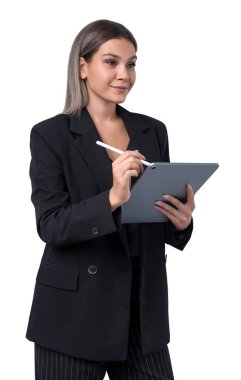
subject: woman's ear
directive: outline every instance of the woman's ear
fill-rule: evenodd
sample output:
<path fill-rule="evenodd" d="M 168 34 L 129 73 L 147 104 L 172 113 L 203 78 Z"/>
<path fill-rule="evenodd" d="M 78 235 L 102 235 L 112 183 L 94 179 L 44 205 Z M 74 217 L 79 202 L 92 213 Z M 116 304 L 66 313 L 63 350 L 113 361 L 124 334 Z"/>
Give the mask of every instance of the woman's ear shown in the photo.
<path fill-rule="evenodd" d="M 82 80 L 86 79 L 87 75 L 86 74 L 86 62 L 84 58 L 82 57 L 80 57 L 79 66 L 79 71 L 81 79 L 84 79 Z"/>

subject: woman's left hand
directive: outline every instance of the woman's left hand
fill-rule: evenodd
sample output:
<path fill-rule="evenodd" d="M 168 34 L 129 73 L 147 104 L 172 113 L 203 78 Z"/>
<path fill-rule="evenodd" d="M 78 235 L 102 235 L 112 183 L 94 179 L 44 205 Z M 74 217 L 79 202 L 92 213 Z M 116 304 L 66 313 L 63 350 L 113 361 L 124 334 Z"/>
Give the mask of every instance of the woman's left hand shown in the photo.
<path fill-rule="evenodd" d="M 187 187 L 187 202 L 183 203 L 176 198 L 170 195 L 163 195 L 163 198 L 172 204 L 174 207 L 162 201 L 157 201 L 154 207 L 158 210 L 162 212 L 173 224 L 177 230 L 183 230 L 188 227 L 190 223 L 192 218 L 192 214 L 195 208 L 194 195 L 192 188 L 189 184 Z"/>

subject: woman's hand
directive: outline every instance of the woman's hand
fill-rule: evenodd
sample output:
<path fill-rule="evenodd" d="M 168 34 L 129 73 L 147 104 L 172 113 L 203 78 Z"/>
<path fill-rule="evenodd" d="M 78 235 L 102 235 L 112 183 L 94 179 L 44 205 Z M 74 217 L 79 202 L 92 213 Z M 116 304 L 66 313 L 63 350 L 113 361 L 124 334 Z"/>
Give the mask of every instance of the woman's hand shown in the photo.
<path fill-rule="evenodd" d="M 191 221 L 192 215 L 195 208 L 194 195 L 192 188 L 189 184 L 187 187 L 187 201 L 185 204 L 170 195 L 163 195 L 163 198 L 175 206 L 173 207 L 164 202 L 160 201 L 156 202 L 155 208 L 163 213 L 174 225 L 177 230 L 183 230 L 188 227 Z"/>
<path fill-rule="evenodd" d="M 134 151 L 126 151 L 113 161 L 112 165 L 113 181 L 113 185 L 110 191 L 109 196 L 111 208 L 112 211 L 129 200 L 131 193 L 130 191 L 131 179 L 132 176 L 138 177 L 143 171 L 143 165 L 141 161 L 146 158 L 136 150 Z"/>

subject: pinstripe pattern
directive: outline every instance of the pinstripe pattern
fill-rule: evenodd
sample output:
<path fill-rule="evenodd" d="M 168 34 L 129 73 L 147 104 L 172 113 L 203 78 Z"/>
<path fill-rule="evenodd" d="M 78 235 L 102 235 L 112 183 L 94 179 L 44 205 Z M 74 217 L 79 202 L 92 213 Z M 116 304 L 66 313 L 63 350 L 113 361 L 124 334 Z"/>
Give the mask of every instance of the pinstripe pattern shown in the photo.
<path fill-rule="evenodd" d="M 140 257 L 132 257 L 133 272 L 133 276 L 131 300 L 131 310 L 129 336 L 127 361 L 100 362 L 77 358 L 66 355 L 35 344 L 35 380 L 103 380 L 107 371 L 110 380 L 152 380 L 156 379 L 161 380 L 174 380 L 168 346 L 164 347 L 161 351 L 153 352 L 149 354 L 142 355 L 141 350 L 141 338 L 140 333 L 139 310 L 140 268 Z"/>

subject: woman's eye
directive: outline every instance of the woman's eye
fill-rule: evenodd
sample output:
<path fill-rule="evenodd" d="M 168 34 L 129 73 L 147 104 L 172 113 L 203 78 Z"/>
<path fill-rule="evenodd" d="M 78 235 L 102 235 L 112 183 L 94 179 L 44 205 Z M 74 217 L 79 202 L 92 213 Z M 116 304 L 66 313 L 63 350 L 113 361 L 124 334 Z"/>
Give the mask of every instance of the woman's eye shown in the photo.
<path fill-rule="evenodd" d="M 128 66 L 130 68 L 134 68 L 136 65 L 136 63 L 132 62 L 134 63 L 129 63 Z"/>
<path fill-rule="evenodd" d="M 106 60 L 108 61 L 104 61 L 109 65 L 112 66 L 116 66 L 117 64 L 118 63 L 114 60 Z M 126 67 L 130 68 L 134 68 L 136 65 L 136 63 L 134 62 L 132 62 L 126 65 L 128 66 Z"/>
<path fill-rule="evenodd" d="M 109 60 L 107 61 L 106 62 L 106 63 L 112 66 L 113 66 L 117 63 L 113 60 Z"/>

